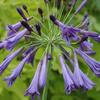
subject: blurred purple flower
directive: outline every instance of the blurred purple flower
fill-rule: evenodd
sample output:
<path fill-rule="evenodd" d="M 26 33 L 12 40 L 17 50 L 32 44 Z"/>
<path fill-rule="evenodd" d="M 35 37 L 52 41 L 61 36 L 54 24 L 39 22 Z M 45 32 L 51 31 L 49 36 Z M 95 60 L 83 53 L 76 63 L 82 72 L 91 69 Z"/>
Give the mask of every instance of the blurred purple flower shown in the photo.
<path fill-rule="evenodd" d="M 17 23 L 12 25 L 8 25 L 7 28 L 8 34 L 7 32 L 8 37 L 11 37 L 17 34 L 17 33 L 20 29 L 22 26 L 21 22 L 17 22 Z M 30 21 L 32 18 L 32 17 L 30 17 L 26 19 L 28 20 L 26 21 Z"/>
<path fill-rule="evenodd" d="M 1 65 L 0 63 L 0 74 L 2 74 L 9 64 L 19 53 L 24 49 L 22 48 L 19 49 L 10 55 L 6 57 L 6 58 L 2 63 Z"/>
<path fill-rule="evenodd" d="M 26 29 L 23 30 L 17 33 L 14 37 L 6 39 L 5 42 L 6 40 L 6 47 L 8 50 L 12 50 L 14 47 L 24 35 L 29 33 L 30 32 Z"/>
<path fill-rule="evenodd" d="M 33 49 L 34 51 L 29 57 L 26 61 L 26 63 L 31 63 L 32 67 L 34 64 L 34 60 L 36 53 L 37 50 L 36 47 L 33 46 L 31 47 L 24 52 L 22 56 L 24 58 L 31 52 L 32 52 Z"/>
<path fill-rule="evenodd" d="M 14 70 L 10 76 L 5 78 L 4 80 L 7 82 L 8 86 L 12 86 L 12 85 L 15 81 L 18 76 L 20 76 L 21 73 L 23 69 L 24 65 L 25 64 L 27 60 L 30 56 L 32 53 L 32 52 L 28 54 L 19 64 Z"/>
<path fill-rule="evenodd" d="M 35 73 L 34 77 L 29 87 L 26 91 L 25 96 L 29 95 L 33 98 L 31 99 L 34 100 L 33 97 L 34 99 L 34 95 L 40 95 L 39 90 L 39 80 L 41 67 L 43 63 L 43 61 L 41 60 L 38 65 L 37 68 L 36 72 Z"/>
<path fill-rule="evenodd" d="M 48 59 L 47 58 L 47 54 L 46 54 L 43 59 L 43 63 L 41 68 L 39 80 L 39 86 L 42 88 L 44 88 L 45 84 L 46 86 L 47 73 L 47 65 Z"/>
<path fill-rule="evenodd" d="M 90 55 L 91 54 L 95 54 L 96 52 L 92 50 L 93 44 L 87 41 L 82 41 L 84 42 L 80 43 L 80 45 L 79 49 L 85 52 L 85 53 Z"/>
<path fill-rule="evenodd" d="M 100 62 L 98 62 L 92 58 L 82 51 L 78 49 L 76 49 L 76 51 L 84 60 L 90 68 L 95 74 L 96 75 L 99 77 L 100 77 Z"/>
<path fill-rule="evenodd" d="M 89 90 L 92 89 L 95 84 L 80 70 L 78 62 L 76 53 L 75 52 L 74 50 L 74 65 L 73 63 L 74 67 L 74 74 L 73 78 L 74 76 L 74 81 L 77 86 L 77 87 L 81 87 L 85 89 L 85 90 Z"/>
<path fill-rule="evenodd" d="M 69 72 L 68 66 L 64 64 L 64 60 L 62 56 L 60 56 L 59 59 L 60 59 L 60 63 L 62 68 L 62 72 L 65 84 L 65 89 L 68 94 L 72 93 L 70 92 L 76 89 L 77 88 L 76 85 L 73 80 L 71 76 L 71 72 Z M 67 67 L 66 68 L 66 66 L 67 66 Z"/>

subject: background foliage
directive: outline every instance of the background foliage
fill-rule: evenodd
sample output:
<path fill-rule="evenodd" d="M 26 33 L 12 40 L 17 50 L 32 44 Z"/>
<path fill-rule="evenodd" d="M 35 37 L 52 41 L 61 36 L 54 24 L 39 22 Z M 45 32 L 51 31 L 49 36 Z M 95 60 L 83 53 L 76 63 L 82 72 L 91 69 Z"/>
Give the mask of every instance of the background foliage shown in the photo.
<path fill-rule="evenodd" d="M 66 95 L 64 92 L 64 84 L 61 73 L 60 64 L 57 63 L 56 58 L 54 58 L 53 65 L 52 69 L 53 69 L 50 73 L 49 91 L 48 94 L 48 100 L 100 100 L 100 79 L 95 76 L 88 68 L 86 64 L 82 64 L 84 63 L 80 60 L 81 68 L 82 68 L 84 72 L 86 72 L 89 77 L 96 83 L 96 86 L 92 90 L 87 92 L 79 90 L 79 91 L 71 93 L 71 95 Z M 4 81 L 2 81 L 3 78 L 11 73 L 12 69 L 13 69 L 17 66 L 19 61 L 18 60 L 17 58 L 10 64 L 8 68 L 2 76 L 0 76 L 0 100 L 29 100 L 29 98 L 27 97 L 22 96 L 29 85 L 34 74 L 36 67 L 36 63 L 39 59 L 39 55 L 41 54 L 41 50 L 36 57 L 35 64 L 34 68 L 33 68 L 29 65 L 25 65 L 24 71 L 22 73 L 21 78 L 18 78 L 14 85 L 10 88 L 8 88 Z M 4 39 L 6 35 L 6 27 L 8 24 L 12 24 L 18 22 L 16 21 L 21 20 L 19 15 L 16 10 L 17 5 L 18 6 L 22 6 L 20 5 L 25 4 L 29 7 L 28 8 L 32 15 L 33 14 L 37 13 L 38 3 L 43 7 L 42 2 L 44 1 L 42 0 L 0 0 L 0 39 Z M 100 0 L 88 0 L 88 2 L 86 6 L 83 10 L 76 18 L 77 19 L 76 23 L 81 21 L 82 20 L 83 14 L 86 11 L 88 11 L 90 16 L 90 30 L 100 33 Z M 99 61 L 100 61 L 100 44 L 93 41 L 94 43 L 94 50 L 98 53 L 93 57 L 96 59 Z M 0 50 L 0 63 L 1 63 L 8 53 L 6 50 Z M 21 45 L 21 44 L 22 43 L 18 44 Z M 80 1 L 82 0 L 77 0 Z"/>

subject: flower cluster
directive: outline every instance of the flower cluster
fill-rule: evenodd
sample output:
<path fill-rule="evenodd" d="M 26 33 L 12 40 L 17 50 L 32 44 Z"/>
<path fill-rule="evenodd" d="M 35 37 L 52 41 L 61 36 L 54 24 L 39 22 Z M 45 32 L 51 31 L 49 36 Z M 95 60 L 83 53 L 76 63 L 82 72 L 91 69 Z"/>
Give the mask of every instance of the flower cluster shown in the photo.
<path fill-rule="evenodd" d="M 33 100 L 34 100 L 34 96 L 36 95 L 40 98 L 40 89 L 44 89 L 46 85 L 48 67 L 48 62 L 52 62 L 54 49 L 56 48 L 59 50 L 59 54 L 57 51 L 59 61 L 60 61 L 61 66 L 62 70 L 62 73 L 65 85 L 65 89 L 66 93 L 70 94 L 71 92 L 81 88 L 85 90 L 89 90 L 93 88 L 95 85 L 88 77 L 85 73 L 83 73 L 79 66 L 78 59 L 78 55 L 82 57 L 82 58 L 96 76 L 100 77 L 100 62 L 98 62 L 92 58 L 91 57 L 92 54 L 96 54 L 96 52 L 92 50 L 93 44 L 88 40 L 91 38 L 96 41 L 100 43 L 100 35 L 95 32 L 93 32 L 89 31 L 89 18 L 88 13 L 85 13 L 85 14 L 82 21 L 79 26 L 75 27 L 74 25 L 70 25 L 72 19 L 81 11 L 85 4 L 86 4 L 87 0 L 83 0 L 82 2 L 73 14 L 71 14 L 71 12 L 78 1 L 76 0 L 72 0 L 67 4 L 66 4 L 65 0 L 58 0 L 54 1 L 48 0 L 44 0 L 44 4 L 47 8 L 47 16 L 41 8 L 38 8 L 38 14 L 35 18 L 35 16 L 30 16 L 30 14 L 26 5 L 23 5 L 22 8 L 18 7 L 17 11 L 22 18 L 22 20 L 13 25 L 8 25 L 7 30 L 7 38 L 4 40 L 0 42 L 0 49 L 5 49 L 9 50 L 10 54 L 4 60 L 0 65 L 0 75 L 2 74 L 14 58 L 19 54 L 21 54 L 22 59 L 18 66 L 14 69 L 11 75 L 3 79 L 7 82 L 8 86 L 12 86 L 15 81 L 20 75 L 26 63 L 30 63 L 33 67 L 34 66 L 34 62 L 35 56 L 37 52 L 42 47 L 44 51 L 39 62 L 35 73 L 32 81 L 29 87 L 25 92 L 25 96 L 30 95 L 32 99 Z M 21 40 L 22 39 L 26 40 L 22 47 L 19 48 L 19 49 L 12 53 L 12 51 L 17 45 Z M 34 26 L 29 22 L 32 20 L 36 20 L 37 22 Z M 71 52 L 73 53 L 68 52 L 65 48 L 71 48 Z M 66 63 L 69 61 L 73 68 L 72 68 Z M 72 15 L 68 21 L 67 20 L 70 14 Z M 28 17 L 25 16 L 28 15 Z M 53 13 L 51 14 L 48 13 Z M 67 5 L 67 9 L 66 8 Z"/>

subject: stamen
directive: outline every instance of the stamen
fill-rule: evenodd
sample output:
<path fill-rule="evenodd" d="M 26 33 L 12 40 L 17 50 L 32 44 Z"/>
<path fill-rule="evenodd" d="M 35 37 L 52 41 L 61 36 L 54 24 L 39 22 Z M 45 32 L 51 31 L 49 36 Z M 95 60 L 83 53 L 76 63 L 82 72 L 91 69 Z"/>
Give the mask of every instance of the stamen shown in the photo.
<path fill-rule="evenodd" d="M 41 37 L 41 28 L 40 24 L 36 24 L 35 26 L 36 30 L 39 34 Z"/>
<path fill-rule="evenodd" d="M 31 31 L 29 32 L 33 31 L 31 27 L 29 26 L 27 22 L 23 21 L 21 21 L 21 24 L 27 29 L 29 30 L 27 31 Z"/>
<path fill-rule="evenodd" d="M 56 20 L 56 17 L 52 15 L 50 15 L 50 19 L 54 24 Z"/>

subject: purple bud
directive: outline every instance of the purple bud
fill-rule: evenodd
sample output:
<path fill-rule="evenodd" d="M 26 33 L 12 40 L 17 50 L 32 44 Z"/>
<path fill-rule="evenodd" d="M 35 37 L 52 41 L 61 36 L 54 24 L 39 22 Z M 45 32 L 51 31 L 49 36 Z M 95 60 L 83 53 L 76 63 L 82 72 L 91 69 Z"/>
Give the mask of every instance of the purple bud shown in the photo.
<path fill-rule="evenodd" d="M 43 18 L 43 10 L 40 8 L 38 8 L 38 12 L 41 17 Z"/>
<path fill-rule="evenodd" d="M 22 6 L 24 10 L 25 10 L 28 15 L 29 15 L 29 13 L 26 5 L 24 3 Z"/>
<path fill-rule="evenodd" d="M 16 35 L 16 31 L 17 33 L 22 26 L 21 22 L 17 22 L 17 23 L 12 25 L 8 25 L 7 29 L 8 31 L 8 37 L 12 37 L 12 36 Z M 32 17 L 30 17 L 26 19 L 28 20 L 26 21 L 30 21 L 32 18 Z"/>
<path fill-rule="evenodd" d="M 21 23 L 27 30 L 31 32 L 32 31 L 34 31 L 32 29 L 27 22 L 23 21 L 21 21 Z"/>
<path fill-rule="evenodd" d="M 36 24 L 35 26 L 36 30 L 41 37 L 41 28 L 40 24 Z"/>
<path fill-rule="evenodd" d="M 1 65 L 0 63 L 0 74 L 2 74 L 9 64 L 19 53 L 24 49 L 22 48 L 19 49 L 10 55 L 6 57 L 6 58 L 2 63 Z"/>
<path fill-rule="evenodd" d="M 51 16 L 50 14 L 50 19 L 55 25 L 56 17 L 52 15 Z"/>
<path fill-rule="evenodd" d="M 21 16 L 21 18 L 22 16 L 24 20 L 27 21 L 27 19 L 24 13 L 21 8 L 18 7 L 16 8 L 18 12 Z"/>

